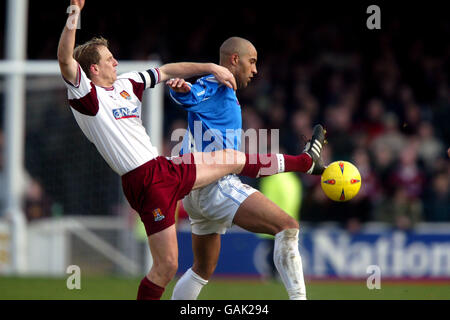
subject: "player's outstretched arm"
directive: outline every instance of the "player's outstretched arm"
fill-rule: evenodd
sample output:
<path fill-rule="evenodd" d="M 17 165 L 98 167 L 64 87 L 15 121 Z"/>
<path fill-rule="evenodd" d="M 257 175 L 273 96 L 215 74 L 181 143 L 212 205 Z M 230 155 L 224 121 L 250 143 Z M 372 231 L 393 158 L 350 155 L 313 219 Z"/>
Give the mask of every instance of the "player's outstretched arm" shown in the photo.
<path fill-rule="evenodd" d="M 84 6 L 85 0 L 71 0 L 71 6 L 77 6 L 79 10 L 72 10 L 60 38 L 57 55 L 60 68 L 62 76 L 68 81 L 74 84 L 76 83 L 78 66 L 76 61 L 73 57 L 73 55 L 75 44 L 76 28 L 79 15 L 81 11 Z"/>
<path fill-rule="evenodd" d="M 208 74 L 213 74 L 220 83 L 222 83 L 235 91 L 237 88 L 236 82 L 233 75 L 227 68 L 217 65 L 213 63 L 196 63 L 182 62 L 180 63 L 174 63 L 166 64 L 159 68 L 161 75 L 160 81 L 164 82 L 172 78 L 190 78 L 190 77 Z"/>

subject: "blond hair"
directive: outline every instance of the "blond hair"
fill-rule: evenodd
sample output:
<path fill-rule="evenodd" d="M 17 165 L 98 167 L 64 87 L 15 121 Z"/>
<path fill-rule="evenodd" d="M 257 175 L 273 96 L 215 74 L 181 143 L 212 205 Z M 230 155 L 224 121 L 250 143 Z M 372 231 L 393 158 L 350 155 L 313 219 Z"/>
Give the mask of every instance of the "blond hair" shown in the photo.
<path fill-rule="evenodd" d="M 90 66 L 93 64 L 98 64 L 100 61 L 100 55 L 98 51 L 98 46 L 104 46 L 108 48 L 108 40 L 102 37 L 95 37 L 90 40 L 82 45 L 78 45 L 74 50 L 74 59 L 79 63 L 81 67 L 90 79 Z"/>

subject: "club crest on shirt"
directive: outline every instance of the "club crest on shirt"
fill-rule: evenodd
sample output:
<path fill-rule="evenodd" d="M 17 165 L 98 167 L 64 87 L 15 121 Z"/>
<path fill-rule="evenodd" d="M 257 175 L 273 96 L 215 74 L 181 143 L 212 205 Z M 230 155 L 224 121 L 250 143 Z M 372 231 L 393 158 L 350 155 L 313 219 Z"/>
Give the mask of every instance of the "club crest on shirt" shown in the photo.
<path fill-rule="evenodd" d="M 112 110 L 114 118 L 117 120 L 129 118 L 139 118 L 138 108 L 131 110 L 125 107 L 121 108 L 114 109 Z"/>
<path fill-rule="evenodd" d="M 154 218 L 155 221 L 160 221 L 166 217 L 162 214 L 162 213 L 160 209 L 161 208 L 158 208 L 152 211 Z"/>
<path fill-rule="evenodd" d="M 123 90 L 124 91 L 120 92 L 120 94 L 124 99 L 131 100 L 131 96 L 129 95 L 127 91 Z"/>

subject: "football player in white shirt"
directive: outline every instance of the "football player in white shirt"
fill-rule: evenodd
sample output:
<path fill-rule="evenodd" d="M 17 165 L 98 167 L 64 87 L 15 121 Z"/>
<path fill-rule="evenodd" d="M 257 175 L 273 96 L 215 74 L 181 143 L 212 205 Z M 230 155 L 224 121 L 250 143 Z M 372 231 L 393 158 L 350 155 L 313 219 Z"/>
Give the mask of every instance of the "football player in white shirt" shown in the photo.
<path fill-rule="evenodd" d="M 116 69 L 118 62 L 109 50 L 105 38 L 96 38 L 75 48 L 76 22 L 84 6 L 85 0 L 71 0 L 71 4 L 79 9 L 73 10 L 61 35 L 58 47 L 58 58 L 60 69 L 68 90 L 69 104 L 77 122 L 84 134 L 96 147 L 105 160 L 121 177 L 124 194 L 132 207 L 139 213 L 147 232 L 149 244 L 153 259 L 152 268 L 142 280 L 138 290 L 138 299 L 160 299 L 165 287 L 173 278 L 178 268 L 178 250 L 175 226 L 175 204 L 192 190 L 204 187 L 228 174 L 238 174 L 253 177 L 265 176 L 287 171 L 301 171 L 303 167 L 312 170 L 320 165 L 321 160 L 320 156 L 324 137 L 313 138 L 310 144 L 317 149 L 307 151 L 308 155 L 302 154 L 297 156 L 269 155 L 272 160 L 270 163 L 232 149 L 226 149 L 209 153 L 194 152 L 170 159 L 160 156 L 147 135 L 140 119 L 142 92 L 172 78 L 187 78 L 198 75 L 211 74 L 221 83 L 236 91 L 236 80 L 229 70 L 216 64 L 180 63 L 166 64 L 159 68 L 117 76 Z M 267 155 L 260 158 L 267 159 Z M 320 139 L 322 144 L 318 145 Z"/>
<path fill-rule="evenodd" d="M 60 69 L 68 90 L 69 103 L 76 120 L 84 134 L 97 148 L 99 152 L 115 172 L 121 175 L 124 192 L 132 207 L 138 211 L 146 227 L 154 263 L 148 275 L 143 279 L 139 288 L 138 299 L 159 299 L 165 287 L 174 276 L 177 269 L 178 251 L 174 220 L 175 203 L 194 188 L 204 186 L 231 172 L 237 173 L 242 169 L 243 159 L 230 164 L 215 165 L 201 160 L 202 154 L 191 154 L 184 158 L 187 161 L 173 161 L 159 156 L 155 147 L 153 147 L 140 119 L 142 94 L 143 90 L 174 77 L 187 77 L 204 74 L 213 73 L 219 81 L 235 89 L 236 85 L 233 75 L 226 69 L 214 64 L 180 63 L 168 64 L 159 68 L 117 76 L 116 69 L 118 63 L 109 50 L 105 39 L 96 38 L 74 49 L 75 45 L 76 28 L 74 24 L 84 6 L 84 0 L 71 0 L 71 4 L 80 8 L 71 13 L 62 33 L 58 47 L 58 58 Z M 216 160 L 221 155 L 216 152 Z M 221 153 L 225 158 L 226 151 Z"/>

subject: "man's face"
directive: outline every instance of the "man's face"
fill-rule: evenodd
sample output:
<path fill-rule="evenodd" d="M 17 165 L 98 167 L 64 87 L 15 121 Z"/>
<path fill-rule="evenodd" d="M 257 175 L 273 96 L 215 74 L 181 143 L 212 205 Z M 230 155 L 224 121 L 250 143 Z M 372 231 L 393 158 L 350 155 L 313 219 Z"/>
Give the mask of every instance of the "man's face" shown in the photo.
<path fill-rule="evenodd" d="M 98 64 L 99 77 L 111 83 L 111 85 L 116 81 L 117 77 L 117 72 L 116 68 L 118 65 L 118 63 L 116 59 L 115 60 L 112 54 L 107 47 L 103 46 L 101 46 L 97 48 L 101 58 Z"/>
<path fill-rule="evenodd" d="M 253 76 L 257 74 L 256 61 L 257 63 L 257 51 L 253 46 L 249 45 L 249 49 L 248 49 L 247 53 L 239 57 L 239 61 L 236 70 L 235 78 L 237 79 L 238 89 L 246 88 L 250 82 Z"/>

